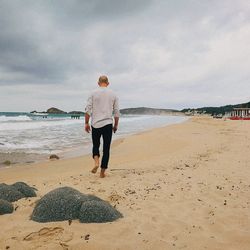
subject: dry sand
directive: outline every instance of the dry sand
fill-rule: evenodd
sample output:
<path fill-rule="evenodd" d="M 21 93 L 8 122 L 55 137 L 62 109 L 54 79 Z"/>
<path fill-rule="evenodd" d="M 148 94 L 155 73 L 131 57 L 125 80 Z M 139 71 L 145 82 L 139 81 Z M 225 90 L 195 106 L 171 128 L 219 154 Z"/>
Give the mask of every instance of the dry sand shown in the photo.
<path fill-rule="evenodd" d="M 105 179 L 100 179 L 98 174 L 94 175 L 90 172 L 92 161 L 90 156 L 14 167 L 0 170 L 0 182 L 11 184 L 17 181 L 24 181 L 38 189 L 38 197 L 20 200 L 14 203 L 16 210 L 13 214 L 0 216 L 1 233 L 0 238 L 0 249 L 94 249 L 98 250 L 127 249 L 228 249 L 250 249 L 250 121 L 242 121 L 216 120 L 206 117 L 195 117 L 181 124 L 156 129 L 122 139 L 113 143 L 112 154 L 109 170 Z M 125 217 L 112 223 L 98 224 L 82 224 L 75 220 L 70 224 L 68 222 L 40 223 L 31 221 L 29 217 L 33 210 L 35 201 L 51 190 L 61 186 L 70 186 L 84 193 L 93 194 L 111 202 Z"/>

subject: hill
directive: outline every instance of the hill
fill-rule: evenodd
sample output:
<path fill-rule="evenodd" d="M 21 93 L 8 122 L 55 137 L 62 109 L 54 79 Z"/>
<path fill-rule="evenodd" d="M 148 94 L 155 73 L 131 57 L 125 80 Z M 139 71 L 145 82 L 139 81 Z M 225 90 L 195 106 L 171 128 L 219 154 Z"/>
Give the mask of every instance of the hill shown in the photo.
<path fill-rule="evenodd" d="M 151 108 L 143 107 L 139 107 L 137 108 L 133 108 L 121 109 L 120 112 L 122 114 L 142 115 L 157 115 L 168 114 L 172 114 L 181 113 L 180 111 L 171 109 L 161 109 Z"/>
<path fill-rule="evenodd" d="M 46 112 L 46 113 L 51 114 L 67 114 L 67 112 L 61 110 L 53 107 L 51 108 L 49 108 Z"/>
<path fill-rule="evenodd" d="M 233 105 L 228 105 L 217 107 L 205 107 L 194 109 L 189 109 L 191 108 L 180 110 L 185 113 L 185 112 L 196 111 L 199 113 L 205 113 L 209 114 L 214 115 L 222 114 L 223 115 L 228 112 L 230 112 L 235 108 L 250 108 L 250 102 L 246 103 L 245 103 Z"/>

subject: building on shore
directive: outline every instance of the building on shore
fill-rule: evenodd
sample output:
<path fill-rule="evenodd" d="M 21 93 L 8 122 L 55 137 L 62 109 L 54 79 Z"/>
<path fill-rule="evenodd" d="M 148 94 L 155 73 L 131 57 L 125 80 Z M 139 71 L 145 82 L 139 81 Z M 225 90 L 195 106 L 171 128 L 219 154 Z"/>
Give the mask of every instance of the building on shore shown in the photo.
<path fill-rule="evenodd" d="M 234 120 L 250 120 L 250 108 L 234 108 L 229 114 L 229 119 Z"/>

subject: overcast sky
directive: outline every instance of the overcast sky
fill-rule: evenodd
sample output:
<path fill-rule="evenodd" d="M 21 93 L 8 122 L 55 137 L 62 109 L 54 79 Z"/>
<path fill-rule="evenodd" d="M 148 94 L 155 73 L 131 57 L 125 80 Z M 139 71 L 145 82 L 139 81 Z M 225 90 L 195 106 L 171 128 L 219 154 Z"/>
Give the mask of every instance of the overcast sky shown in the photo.
<path fill-rule="evenodd" d="M 0 111 L 26 111 L 37 110 L 41 111 L 53 106 L 67 111 L 84 109 L 87 97 L 92 89 L 96 87 L 99 75 L 105 74 L 109 75 L 110 86 L 119 96 L 121 108 L 145 106 L 152 107 L 181 109 L 187 107 L 215 106 L 240 103 L 250 101 L 250 0 L 106 0 L 0 0 Z"/>

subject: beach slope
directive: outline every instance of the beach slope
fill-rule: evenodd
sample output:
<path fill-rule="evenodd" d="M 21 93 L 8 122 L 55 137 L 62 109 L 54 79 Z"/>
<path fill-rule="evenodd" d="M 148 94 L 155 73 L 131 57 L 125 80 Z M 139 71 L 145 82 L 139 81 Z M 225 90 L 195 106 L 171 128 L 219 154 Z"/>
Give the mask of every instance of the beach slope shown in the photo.
<path fill-rule="evenodd" d="M 115 141 L 112 146 L 112 152 L 109 170 L 106 178 L 100 179 L 98 174 L 94 175 L 90 172 L 92 165 L 91 155 L 76 158 L 18 166 L 10 168 L 0 169 L 0 183 L 11 184 L 18 181 L 23 181 L 37 188 L 37 197 L 25 198 L 13 203 L 16 211 L 12 214 L 0 215 L 1 230 L 0 239 L 0 249 L 100 249 L 104 250 L 121 249 L 230 249 L 250 249 L 250 153 L 250 122 L 243 121 L 216 120 L 209 117 L 195 117 L 183 123 L 155 129 Z M 120 211 L 124 217 L 112 223 L 94 224 L 81 224 L 78 220 L 48 223 L 38 223 L 29 219 L 37 200 L 53 189 L 64 186 L 72 187 L 83 193 L 95 195 L 108 201 Z"/>

